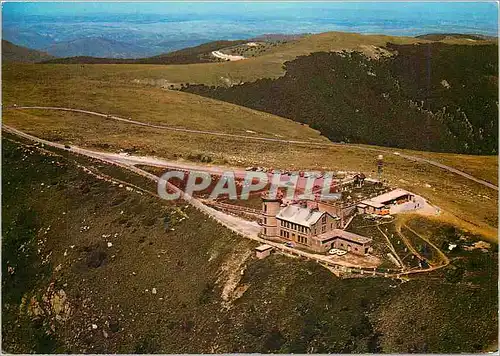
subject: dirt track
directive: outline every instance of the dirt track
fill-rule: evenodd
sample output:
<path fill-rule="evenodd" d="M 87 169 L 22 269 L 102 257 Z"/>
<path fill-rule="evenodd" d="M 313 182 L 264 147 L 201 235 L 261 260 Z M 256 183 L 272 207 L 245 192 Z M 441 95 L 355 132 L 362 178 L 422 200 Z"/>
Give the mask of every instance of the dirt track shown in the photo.
<path fill-rule="evenodd" d="M 337 145 L 360 148 L 361 149 L 384 153 L 401 157 L 408 160 L 429 164 L 448 171 L 485 186 L 491 189 L 498 191 L 498 186 L 491 183 L 475 177 L 469 174 L 452 167 L 448 166 L 436 161 L 414 156 L 396 153 L 390 150 L 374 148 L 356 145 L 350 145 L 331 143 L 323 143 L 294 140 L 288 140 L 264 137 L 259 137 L 247 135 L 232 134 L 220 132 L 188 129 L 147 123 L 105 114 L 86 110 L 58 107 L 32 106 L 18 106 L 16 107 L 7 107 L 3 109 L 14 109 L 18 110 L 27 109 L 54 110 L 76 112 L 92 115 L 137 125 L 161 129 L 197 134 L 212 135 L 226 137 L 242 138 L 242 139 L 292 144 L 322 146 L 326 147 L 328 146 Z"/>

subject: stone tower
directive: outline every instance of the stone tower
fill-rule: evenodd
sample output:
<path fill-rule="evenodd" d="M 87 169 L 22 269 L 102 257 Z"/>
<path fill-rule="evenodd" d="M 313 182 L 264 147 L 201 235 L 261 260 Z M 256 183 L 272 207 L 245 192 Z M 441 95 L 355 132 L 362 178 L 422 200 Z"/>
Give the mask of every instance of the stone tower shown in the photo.
<path fill-rule="evenodd" d="M 262 197 L 262 215 L 261 222 L 262 228 L 261 232 L 263 237 L 275 237 L 279 235 L 279 230 L 277 221 L 276 216 L 280 211 L 281 199 L 277 198 L 270 198 L 264 195 Z"/>

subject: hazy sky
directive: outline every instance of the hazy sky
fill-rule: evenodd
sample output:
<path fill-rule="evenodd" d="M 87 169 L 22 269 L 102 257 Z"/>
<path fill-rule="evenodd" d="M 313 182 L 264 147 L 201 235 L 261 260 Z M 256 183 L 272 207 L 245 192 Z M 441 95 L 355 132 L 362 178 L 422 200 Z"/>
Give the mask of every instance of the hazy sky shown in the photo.
<path fill-rule="evenodd" d="M 89 2 L 57 2 L 3 3 L 4 16 L 8 17 L 15 14 L 32 15 L 77 16 L 79 15 L 104 13 L 113 14 L 181 14 L 185 13 L 200 14 L 240 14 L 244 12 L 259 13 L 265 16 L 271 14 L 278 15 L 280 11 L 284 11 L 283 15 L 293 14 L 298 16 L 302 14 L 307 16 L 308 12 L 324 8 L 387 12 L 407 14 L 414 11 L 423 15 L 428 14 L 448 16 L 452 14 L 478 16 L 488 19 L 497 18 L 497 3 L 492 1 L 471 2 L 346 2 L 230 2 L 147 2 Z"/>

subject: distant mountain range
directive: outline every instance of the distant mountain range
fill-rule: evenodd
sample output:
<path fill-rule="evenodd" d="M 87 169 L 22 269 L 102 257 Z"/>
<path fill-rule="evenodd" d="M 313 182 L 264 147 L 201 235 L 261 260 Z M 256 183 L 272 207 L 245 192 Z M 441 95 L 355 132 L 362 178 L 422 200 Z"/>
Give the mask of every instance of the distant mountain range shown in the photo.
<path fill-rule="evenodd" d="M 6 40 L 2 40 L 2 61 L 5 63 L 11 62 L 26 63 L 34 63 L 52 59 L 55 58 L 47 53 L 16 45 Z"/>
<path fill-rule="evenodd" d="M 200 44 L 195 41 L 185 41 L 163 42 L 151 47 L 99 37 L 82 38 L 77 40 L 61 42 L 45 47 L 42 51 L 16 45 L 8 41 L 4 41 L 5 61 L 28 62 L 38 62 L 76 64 L 80 63 L 85 64 L 185 64 L 209 62 L 216 60 L 209 55 L 212 51 L 252 41 L 266 41 L 270 42 L 288 40 L 296 40 L 307 34 L 288 35 L 284 34 L 266 34 L 243 40 L 232 40 L 208 41 Z M 496 39 L 496 37 L 470 34 L 452 34 L 437 33 L 417 36 L 415 37 L 435 41 L 441 41 L 447 39 L 465 39 L 476 41 L 491 39 Z M 178 50 L 170 49 L 179 47 L 183 48 Z M 153 53 L 158 53 L 162 53 L 157 55 L 149 55 Z M 163 52 L 159 48 L 166 48 Z"/>
<path fill-rule="evenodd" d="M 85 38 L 53 44 L 45 49 L 49 53 L 57 57 L 80 56 L 106 57 L 115 58 L 125 58 L 129 57 L 136 58 L 144 56 L 144 53 L 148 53 L 148 49 L 139 45 L 107 39 L 105 38 L 93 37 L 91 38 Z"/>

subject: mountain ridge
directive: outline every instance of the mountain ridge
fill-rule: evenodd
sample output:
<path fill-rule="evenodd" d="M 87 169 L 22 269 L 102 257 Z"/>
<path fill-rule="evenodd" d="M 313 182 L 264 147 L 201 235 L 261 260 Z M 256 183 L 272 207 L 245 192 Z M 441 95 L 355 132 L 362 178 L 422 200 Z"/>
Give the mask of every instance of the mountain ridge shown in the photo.
<path fill-rule="evenodd" d="M 197 46 L 184 48 L 176 51 L 168 52 L 153 56 L 144 58 L 128 59 L 130 58 L 114 58 L 83 56 L 78 56 L 53 59 L 43 62 L 49 64 L 187 64 L 213 62 L 217 59 L 209 57 L 211 51 L 217 50 L 224 47 L 245 43 L 247 40 L 237 40 L 235 41 L 221 40 L 219 41 L 211 41 Z"/>
<path fill-rule="evenodd" d="M 55 57 L 45 52 L 36 50 L 22 46 L 17 45 L 11 42 L 6 40 L 2 40 L 2 61 L 5 63 L 10 63 L 14 62 L 21 63 L 34 63 L 55 58 Z"/>

